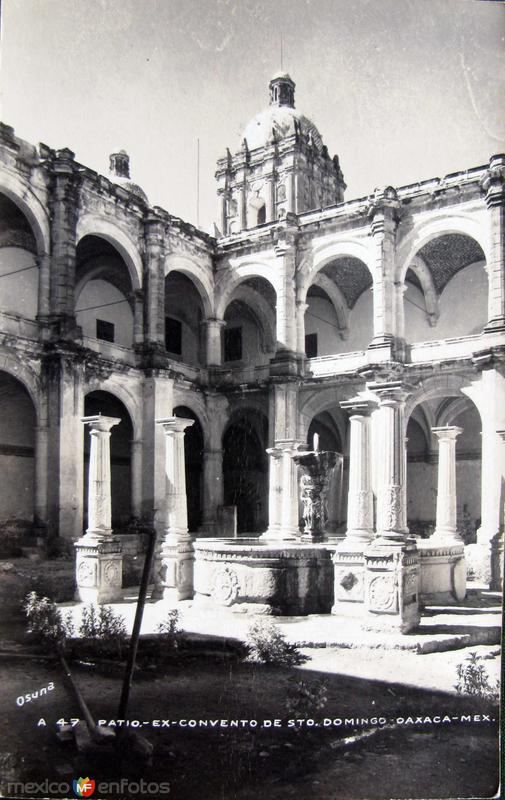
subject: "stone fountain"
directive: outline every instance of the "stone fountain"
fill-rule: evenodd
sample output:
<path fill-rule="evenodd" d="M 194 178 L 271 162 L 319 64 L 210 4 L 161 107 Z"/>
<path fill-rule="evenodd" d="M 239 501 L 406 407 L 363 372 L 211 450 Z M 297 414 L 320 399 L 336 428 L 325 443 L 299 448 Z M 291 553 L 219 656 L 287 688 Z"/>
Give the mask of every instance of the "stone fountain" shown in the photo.
<path fill-rule="evenodd" d="M 302 507 L 303 531 L 295 528 L 290 519 L 286 531 L 286 537 L 282 538 L 283 523 L 282 519 L 260 537 L 226 539 L 222 538 L 205 538 L 195 540 L 194 585 L 195 599 L 213 606 L 227 606 L 236 611 L 288 615 L 303 615 L 330 612 L 333 602 L 333 571 L 332 558 L 337 542 L 326 534 L 327 504 L 330 482 L 338 477 L 341 482 L 343 457 L 336 452 L 320 451 L 316 433 L 313 450 L 300 452 L 291 445 L 281 452 L 277 447 L 271 450 L 275 472 L 270 477 L 282 476 L 274 494 L 286 497 L 292 491 L 290 473 L 296 478 L 296 469 L 288 469 L 286 451 L 291 462 L 297 465 L 300 478 L 297 487 L 297 494 Z M 285 511 L 285 504 L 281 501 L 278 506 Z M 283 458 L 285 467 L 277 469 Z"/>

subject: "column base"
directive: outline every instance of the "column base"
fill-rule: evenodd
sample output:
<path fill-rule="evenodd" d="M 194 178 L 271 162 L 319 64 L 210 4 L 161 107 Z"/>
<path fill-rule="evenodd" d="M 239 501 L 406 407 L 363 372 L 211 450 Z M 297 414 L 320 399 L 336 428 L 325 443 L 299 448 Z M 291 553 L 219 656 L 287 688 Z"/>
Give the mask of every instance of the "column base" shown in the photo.
<path fill-rule="evenodd" d="M 274 528 L 272 529 L 267 529 L 259 538 L 260 541 L 282 541 L 299 541 L 300 537 L 300 533 L 298 529 L 297 530 L 282 528 Z"/>
<path fill-rule="evenodd" d="M 85 535 L 74 544 L 76 552 L 76 588 L 75 597 L 76 601 L 99 604 L 115 602 L 122 598 L 122 564 L 123 558 L 120 538 L 111 535 L 106 538 L 98 538 L 93 536 Z"/>
<path fill-rule="evenodd" d="M 301 542 L 306 543 L 319 543 L 327 541 L 326 533 L 303 533 L 302 531 L 300 538 Z"/>
<path fill-rule="evenodd" d="M 159 559 L 159 570 L 156 575 L 156 585 L 151 597 L 169 599 L 175 601 L 192 599 L 194 594 L 194 551 L 192 539 L 188 538 L 181 539 L 176 535 L 168 534 L 162 544 Z"/>
<path fill-rule="evenodd" d="M 431 537 L 430 539 L 418 542 L 418 547 L 420 558 L 420 567 L 421 579 L 420 600 L 423 605 L 457 604 L 463 601 L 466 595 L 466 567 L 463 543 L 444 542 Z"/>
<path fill-rule="evenodd" d="M 370 546 L 369 540 L 361 542 L 345 539 L 336 546 L 332 560 L 334 567 L 334 604 L 330 613 L 340 616 L 356 618 L 362 618 L 364 613 L 365 589 L 365 565 L 364 550 Z"/>
<path fill-rule="evenodd" d="M 270 377 L 281 377 L 296 376 L 298 373 L 298 361 L 296 353 L 290 350 L 278 350 L 270 361 Z"/>
<path fill-rule="evenodd" d="M 419 587 L 420 581 L 419 554 L 415 543 L 409 541 L 399 542 L 381 542 L 375 541 L 364 551 L 365 571 L 365 605 L 362 629 L 374 631 L 407 633 L 417 627 L 420 621 L 419 602 Z"/>
<path fill-rule="evenodd" d="M 479 542 L 465 546 L 465 555 L 469 574 L 477 581 L 486 585 L 492 590 L 499 591 L 503 591 L 504 579 L 504 568 L 503 564 L 504 556 L 504 535 L 501 533 L 496 535 L 488 541 Z"/>

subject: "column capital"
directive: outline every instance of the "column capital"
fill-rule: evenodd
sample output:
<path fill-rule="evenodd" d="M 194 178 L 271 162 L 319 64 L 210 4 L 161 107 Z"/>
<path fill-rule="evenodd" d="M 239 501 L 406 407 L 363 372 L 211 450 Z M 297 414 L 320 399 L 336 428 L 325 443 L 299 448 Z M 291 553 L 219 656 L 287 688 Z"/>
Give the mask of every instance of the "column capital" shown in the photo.
<path fill-rule="evenodd" d="M 486 205 L 490 208 L 496 206 L 505 205 L 505 154 L 499 154 L 491 157 L 488 170 L 486 172 L 481 182 L 481 187 L 485 193 Z"/>
<path fill-rule="evenodd" d="M 454 440 L 463 432 L 462 428 L 455 426 L 444 426 L 440 427 L 435 427 L 431 428 L 432 433 L 441 441 L 448 440 Z"/>
<path fill-rule="evenodd" d="M 111 428 L 121 422 L 121 418 L 115 418 L 99 414 L 94 416 L 82 417 L 80 421 L 84 424 L 89 425 L 91 431 L 108 432 L 112 429 Z"/>
<path fill-rule="evenodd" d="M 356 397 L 345 401 L 341 401 L 339 404 L 342 409 L 348 412 L 351 417 L 367 417 L 377 408 L 377 404 L 374 400 Z"/>
<path fill-rule="evenodd" d="M 200 323 L 201 326 L 208 326 L 225 327 L 227 323 L 223 319 L 215 318 L 205 318 L 207 319 L 203 319 Z"/>
<path fill-rule="evenodd" d="M 403 404 L 413 391 L 414 387 L 401 381 L 393 381 L 385 383 L 371 383 L 367 384 L 367 389 L 377 396 L 381 406 L 391 406 Z"/>
<path fill-rule="evenodd" d="M 165 434 L 169 435 L 177 433 L 183 433 L 186 429 L 194 424 L 195 420 L 178 417 L 166 417 L 168 418 L 156 419 L 155 423 L 163 427 Z"/>

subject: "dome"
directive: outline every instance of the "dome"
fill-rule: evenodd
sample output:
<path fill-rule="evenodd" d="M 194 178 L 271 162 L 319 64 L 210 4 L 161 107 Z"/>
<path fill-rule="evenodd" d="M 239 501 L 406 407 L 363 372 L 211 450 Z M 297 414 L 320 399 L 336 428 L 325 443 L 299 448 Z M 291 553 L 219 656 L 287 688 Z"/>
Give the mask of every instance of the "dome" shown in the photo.
<path fill-rule="evenodd" d="M 258 114 L 249 122 L 244 130 L 243 136 L 247 141 L 247 145 L 250 150 L 270 144 L 274 137 L 280 140 L 294 135 L 297 131 L 308 137 L 312 137 L 313 144 L 320 153 L 323 146 L 322 137 L 313 122 L 290 106 L 271 106 Z"/>
<path fill-rule="evenodd" d="M 315 125 L 306 117 L 295 110 L 294 94 L 295 90 L 295 84 L 287 72 L 277 72 L 269 82 L 270 98 L 270 106 L 255 116 L 247 125 L 244 131 L 243 136 L 250 150 L 268 145 L 275 139 L 279 140 L 293 136 L 298 133 L 309 138 L 320 153 L 324 145 L 321 136 Z"/>

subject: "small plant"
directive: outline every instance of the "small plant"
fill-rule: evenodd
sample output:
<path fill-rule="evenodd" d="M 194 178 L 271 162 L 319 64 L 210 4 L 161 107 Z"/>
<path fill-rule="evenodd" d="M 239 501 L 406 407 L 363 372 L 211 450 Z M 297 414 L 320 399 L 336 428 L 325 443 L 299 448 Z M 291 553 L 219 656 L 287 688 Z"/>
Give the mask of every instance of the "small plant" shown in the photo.
<path fill-rule="evenodd" d="M 156 630 L 161 637 L 166 648 L 173 650 L 177 649 L 180 643 L 182 631 L 179 625 L 179 612 L 175 609 L 171 609 L 168 613 L 166 619 L 159 623 Z"/>
<path fill-rule="evenodd" d="M 303 663 L 310 658 L 301 653 L 295 645 L 287 642 L 284 635 L 271 620 L 265 619 L 257 622 L 250 626 L 246 640 L 246 646 L 248 650 L 246 661 L 274 666 L 295 666 Z"/>
<path fill-rule="evenodd" d="M 83 608 L 81 622 L 79 629 L 80 635 L 84 637 L 97 640 L 114 642 L 119 644 L 127 638 L 127 633 L 124 619 L 120 614 L 116 614 L 111 607 L 91 605 Z"/>
<path fill-rule="evenodd" d="M 314 712 L 320 712 L 326 706 L 328 687 L 327 683 L 322 679 L 312 681 L 291 679 L 292 682 L 287 691 L 286 706 L 287 711 L 290 717 L 299 718 L 310 718 L 315 716 Z"/>
<path fill-rule="evenodd" d="M 27 631 L 45 643 L 63 647 L 67 638 L 71 637 L 74 633 L 74 627 L 71 612 L 63 616 L 55 603 L 48 598 L 40 596 L 33 590 L 26 596 L 22 607 L 28 622 Z"/>
<path fill-rule="evenodd" d="M 459 694 L 472 695 L 495 701 L 499 699 L 499 680 L 492 684 L 485 666 L 481 663 L 483 658 L 473 651 L 467 657 L 464 662 L 460 663 L 457 667 L 457 672 L 458 682 L 454 685 Z"/>

